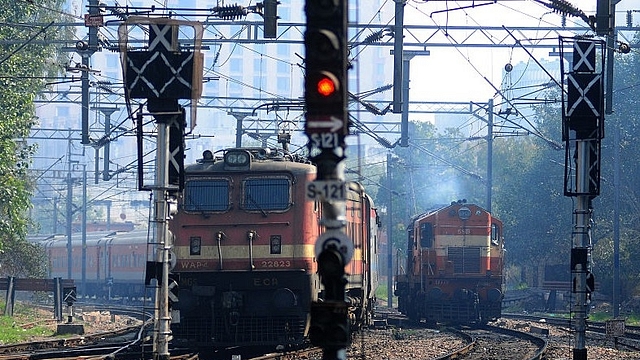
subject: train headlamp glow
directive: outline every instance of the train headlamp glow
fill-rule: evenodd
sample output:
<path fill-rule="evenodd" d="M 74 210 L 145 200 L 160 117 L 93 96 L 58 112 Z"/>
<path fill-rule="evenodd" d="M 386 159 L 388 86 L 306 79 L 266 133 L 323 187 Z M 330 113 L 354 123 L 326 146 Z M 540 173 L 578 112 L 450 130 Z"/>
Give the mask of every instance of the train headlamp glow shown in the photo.
<path fill-rule="evenodd" d="M 459 208 L 458 213 L 459 218 L 464 221 L 469 219 L 471 215 L 471 210 L 467 207 L 466 206 L 464 207 Z"/>
<path fill-rule="evenodd" d="M 224 159 L 226 165 L 231 166 L 247 166 L 250 161 L 250 156 L 248 152 L 244 151 L 230 151 L 225 154 Z"/>

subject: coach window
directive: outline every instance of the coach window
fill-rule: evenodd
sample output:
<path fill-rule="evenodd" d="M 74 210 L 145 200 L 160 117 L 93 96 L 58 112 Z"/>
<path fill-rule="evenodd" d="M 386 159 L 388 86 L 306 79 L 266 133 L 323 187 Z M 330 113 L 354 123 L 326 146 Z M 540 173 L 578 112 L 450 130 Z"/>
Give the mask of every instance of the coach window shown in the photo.
<path fill-rule="evenodd" d="M 270 211 L 282 211 L 286 210 L 290 207 L 291 203 L 290 191 L 291 183 L 288 178 L 253 178 L 244 180 L 243 195 L 243 208 L 248 211 L 257 211 L 261 212 Z"/>
<path fill-rule="evenodd" d="M 230 185 L 228 179 L 206 179 L 202 180 L 193 180 L 186 182 L 184 193 L 184 210 L 190 212 L 201 212 L 224 211 L 228 210 L 229 204 Z"/>

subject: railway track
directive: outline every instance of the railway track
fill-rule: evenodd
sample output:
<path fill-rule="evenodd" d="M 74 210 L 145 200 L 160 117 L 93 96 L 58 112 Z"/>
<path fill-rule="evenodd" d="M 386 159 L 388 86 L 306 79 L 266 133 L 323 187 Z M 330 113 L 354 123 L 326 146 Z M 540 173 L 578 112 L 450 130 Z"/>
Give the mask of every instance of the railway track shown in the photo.
<path fill-rule="evenodd" d="M 317 347 L 314 347 L 306 349 L 301 349 L 296 351 L 285 353 L 275 353 L 267 354 L 249 359 L 250 360 L 285 360 L 308 359 L 314 359 L 319 357 L 317 356 L 322 356 L 323 350 Z"/>
<path fill-rule="evenodd" d="M 17 359 L 83 359 L 90 356 L 93 360 L 106 359 L 143 359 L 152 357 L 152 346 L 149 341 L 153 323 L 149 314 L 142 311 L 138 308 L 118 306 L 98 306 L 94 304 L 90 305 L 82 304 L 83 311 L 89 312 L 94 311 L 101 312 L 108 311 L 112 315 L 122 315 L 140 320 L 133 325 L 92 333 L 69 336 L 62 338 L 58 337 L 0 346 L 0 360 Z M 171 358 L 177 360 L 198 359 L 197 355 L 186 352 L 177 352 Z M 46 305 L 44 308 L 50 310 Z M 29 323 L 22 326 L 29 326 Z"/>
<path fill-rule="evenodd" d="M 459 330 L 471 338 L 471 342 L 447 355 L 438 358 L 435 360 L 461 359 L 468 360 L 478 360 L 491 359 L 495 360 L 504 359 L 542 360 L 546 351 L 547 343 L 545 339 L 523 332 L 516 330 L 507 329 L 500 327 L 487 325 L 477 328 L 468 328 Z"/>
<path fill-rule="evenodd" d="M 467 327 L 461 328 L 450 327 L 438 329 L 428 328 L 424 323 L 418 324 L 412 324 L 404 317 L 391 314 L 382 322 L 386 325 L 366 330 L 355 336 L 347 353 L 347 359 L 380 359 L 399 360 L 409 359 L 432 360 L 463 359 L 490 359 L 495 360 L 510 359 L 538 360 L 543 358 L 547 345 L 545 339 L 520 331 L 491 326 L 476 328 Z M 299 359 L 318 360 L 322 359 L 322 349 L 312 348 L 284 354 L 268 354 L 257 357 L 252 357 L 251 360 L 288 360 Z"/>
<path fill-rule="evenodd" d="M 128 349 L 134 349 L 137 344 L 142 343 L 141 334 L 142 331 L 140 325 L 128 328 L 86 335 L 69 337 L 70 338 L 34 341 L 23 343 L 0 346 L 0 359 L 40 359 L 63 358 L 76 358 L 82 355 L 90 355 L 94 356 L 114 354 L 124 352 Z M 142 349 L 140 345 L 136 347 Z"/>
<path fill-rule="evenodd" d="M 410 338 L 407 343 L 399 345 L 405 350 L 393 350 L 394 346 L 390 343 L 385 349 L 379 349 L 375 352 L 377 356 L 371 352 L 354 351 L 359 345 L 356 340 L 349 350 L 347 358 L 356 359 L 376 359 L 381 358 L 397 360 L 404 359 L 422 359 L 437 360 L 460 359 L 490 359 L 495 360 L 510 359 L 541 360 L 547 346 L 545 340 L 522 332 L 495 327 L 484 327 L 474 329 L 468 328 L 463 330 L 451 328 L 444 329 L 437 332 L 439 336 L 432 336 L 418 341 Z M 270 354 L 250 359 L 253 360 L 284 360 L 303 359 L 318 360 L 322 359 L 322 349 L 314 348 L 285 354 Z M 447 345 L 446 341 L 457 344 L 456 348 L 443 355 L 433 355 L 440 349 Z"/>
<path fill-rule="evenodd" d="M 547 337 L 549 344 L 547 355 L 549 359 L 562 358 L 571 358 L 572 352 L 572 346 L 574 339 L 573 326 L 570 319 L 565 317 L 557 317 L 514 314 L 503 314 L 502 322 L 510 323 L 509 327 L 514 327 L 522 330 L 527 329 L 543 334 Z M 623 335 L 615 337 L 607 335 L 604 322 L 598 322 L 588 321 L 586 335 L 589 358 L 600 359 L 638 359 L 638 351 L 640 351 L 640 328 L 636 326 L 626 326 L 626 330 Z"/>
<path fill-rule="evenodd" d="M 431 358 L 435 360 L 462 359 L 514 359 L 537 360 L 542 359 L 548 345 L 546 339 L 519 330 L 487 325 L 480 327 L 443 328 L 441 332 L 447 332 L 460 339 L 457 347 L 446 354 Z M 402 315 L 396 313 L 386 314 L 386 322 L 398 326 L 408 326 L 411 322 Z"/>

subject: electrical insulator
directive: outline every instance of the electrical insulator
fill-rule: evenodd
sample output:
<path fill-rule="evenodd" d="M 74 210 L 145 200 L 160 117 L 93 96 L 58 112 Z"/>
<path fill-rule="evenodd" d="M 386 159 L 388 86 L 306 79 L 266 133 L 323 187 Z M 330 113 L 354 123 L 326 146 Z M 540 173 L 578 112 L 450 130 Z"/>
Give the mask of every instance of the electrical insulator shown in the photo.
<path fill-rule="evenodd" d="M 237 5 L 218 6 L 212 9 L 212 12 L 216 13 L 216 16 L 222 19 L 227 20 L 233 20 L 238 19 L 247 15 L 248 14 L 248 10 L 242 6 L 235 4 Z"/>

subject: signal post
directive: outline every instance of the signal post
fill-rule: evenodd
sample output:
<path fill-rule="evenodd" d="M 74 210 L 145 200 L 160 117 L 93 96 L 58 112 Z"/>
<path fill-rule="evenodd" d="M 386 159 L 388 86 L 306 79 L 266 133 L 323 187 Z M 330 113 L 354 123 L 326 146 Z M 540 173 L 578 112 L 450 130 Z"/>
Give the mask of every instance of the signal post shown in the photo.
<path fill-rule="evenodd" d="M 118 30 L 127 102 L 133 99 L 146 99 L 148 113 L 155 118 L 157 129 L 155 136 L 157 142 L 154 184 L 149 187 L 144 184 L 142 156 L 143 116 L 141 104 L 137 115 L 138 159 L 138 180 L 139 190 L 152 190 L 154 199 L 154 216 L 151 222 L 155 230 L 155 261 L 147 261 L 146 284 L 149 285 L 151 279 L 156 279 L 156 291 L 153 342 L 153 360 L 170 360 L 169 343 L 172 337 L 170 328 L 172 317 L 169 302 L 177 300 L 170 291 L 176 285 L 170 273 L 170 254 L 173 244 L 173 239 L 168 227 L 168 222 L 176 209 L 176 193 L 184 188 L 183 166 L 184 156 L 184 132 L 186 124 L 185 110 L 178 102 L 182 99 L 192 99 L 192 122 L 195 121 L 195 101 L 201 96 L 202 70 L 202 59 L 201 46 L 203 29 L 201 23 L 164 18 L 139 17 L 132 16 L 120 25 Z M 128 48 L 128 42 L 131 34 L 135 34 L 142 27 L 148 35 L 148 46 L 137 49 Z M 182 28 L 188 28 L 188 33 L 193 34 L 193 48 L 181 46 L 178 36 Z"/>
<path fill-rule="evenodd" d="M 308 137 L 308 149 L 312 160 L 317 166 L 316 180 L 307 185 L 307 198 L 322 202 L 322 213 L 321 224 L 326 230 L 317 240 L 315 248 L 319 276 L 323 287 L 323 301 L 312 302 L 311 309 L 310 338 L 313 344 L 323 348 L 323 360 L 346 359 L 346 348 L 350 342 L 348 307 L 345 298 L 345 287 L 347 283 L 344 268 L 353 255 L 353 242 L 344 232 L 346 221 L 346 188 L 343 163 L 346 137 L 349 131 L 347 104 L 347 0 L 307 0 L 305 7 L 307 26 L 304 37 L 305 45 L 305 95 L 306 111 L 305 132 Z"/>
<path fill-rule="evenodd" d="M 566 72 L 562 61 L 560 68 L 568 88 L 563 93 L 563 140 L 565 144 L 565 162 L 564 195 L 576 198 L 573 220 L 571 260 L 572 290 L 574 301 L 571 312 L 574 324 L 575 334 L 573 353 L 573 360 L 587 360 L 586 335 L 586 325 L 591 294 L 595 289 L 595 282 L 591 269 L 591 228 L 593 211 L 592 199 L 600 194 L 600 166 L 601 140 L 604 136 L 604 100 L 603 73 L 606 49 L 604 42 L 587 38 L 560 38 L 560 49 L 572 48 L 571 67 Z"/>

